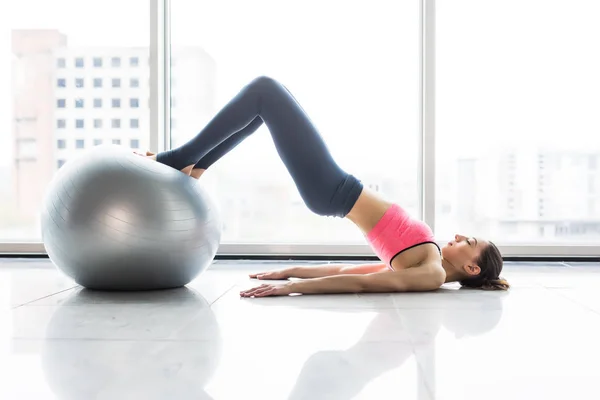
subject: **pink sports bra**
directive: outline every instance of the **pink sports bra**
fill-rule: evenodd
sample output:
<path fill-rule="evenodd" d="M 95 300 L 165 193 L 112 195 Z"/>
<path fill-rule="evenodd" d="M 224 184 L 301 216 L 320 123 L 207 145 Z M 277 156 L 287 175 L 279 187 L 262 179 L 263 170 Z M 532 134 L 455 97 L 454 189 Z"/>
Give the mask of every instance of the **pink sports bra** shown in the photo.
<path fill-rule="evenodd" d="M 419 220 L 414 219 L 403 208 L 394 203 L 384 214 L 374 227 L 367 233 L 366 237 L 377 256 L 391 268 L 391 262 L 393 258 L 404 251 L 421 244 L 428 243 L 433 243 L 438 246 L 434 239 L 433 233 L 427 224 Z"/>

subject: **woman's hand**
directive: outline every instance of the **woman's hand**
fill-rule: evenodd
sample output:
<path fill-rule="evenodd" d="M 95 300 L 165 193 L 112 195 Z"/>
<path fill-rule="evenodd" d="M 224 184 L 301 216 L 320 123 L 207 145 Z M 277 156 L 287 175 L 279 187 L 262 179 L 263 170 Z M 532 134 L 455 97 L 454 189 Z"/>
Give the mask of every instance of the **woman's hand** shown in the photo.
<path fill-rule="evenodd" d="M 281 296 L 288 295 L 293 293 L 292 288 L 293 283 L 291 281 L 290 283 L 278 284 L 264 284 L 254 288 L 240 292 L 240 297 L 258 297 L 277 296 Z"/>
<path fill-rule="evenodd" d="M 250 274 L 249 277 L 261 280 L 285 280 L 291 277 L 287 269 L 283 269 L 283 270 L 272 271 Z"/>

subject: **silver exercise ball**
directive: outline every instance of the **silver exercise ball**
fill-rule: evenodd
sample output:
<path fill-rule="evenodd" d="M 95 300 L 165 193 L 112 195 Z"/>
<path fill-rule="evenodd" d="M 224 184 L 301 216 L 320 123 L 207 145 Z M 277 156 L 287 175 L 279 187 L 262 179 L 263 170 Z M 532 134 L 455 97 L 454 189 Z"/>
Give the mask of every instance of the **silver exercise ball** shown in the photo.
<path fill-rule="evenodd" d="M 198 181 L 172 168 L 136 155 L 131 150 L 115 145 L 93 147 L 64 165 L 56 173 L 47 190 L 41 214 L 42 239 L 49 257 L 57 268 L 86 288 L 104 290 L 141 290 L 164 289 L 184 286 L 206 269 L 212 262 L 219 246 L 221 235 L 221 217 L 215 203 Z"/>

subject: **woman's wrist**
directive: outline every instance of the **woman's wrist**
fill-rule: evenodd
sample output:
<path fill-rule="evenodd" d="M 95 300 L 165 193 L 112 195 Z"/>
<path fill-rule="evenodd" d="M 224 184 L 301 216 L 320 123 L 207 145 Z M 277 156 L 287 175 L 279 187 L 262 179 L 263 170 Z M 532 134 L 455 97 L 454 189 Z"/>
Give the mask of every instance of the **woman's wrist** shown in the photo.
<path fill-rule="evenodd" d="M 300 288 L 297 286 L 302 282 L 300 281 L 290 281 L 285 284 L 288 288 L 288 292 L 289 294 L 296 293 L 301 293 Z"/>
<path fill-rule="evenodd" d="M 294 277 L 296 277 L 298 273 L 298 267 L 288 267 L 290 268 L 283 269 L 282 272 L 285 278 L 286 279 Z"/>

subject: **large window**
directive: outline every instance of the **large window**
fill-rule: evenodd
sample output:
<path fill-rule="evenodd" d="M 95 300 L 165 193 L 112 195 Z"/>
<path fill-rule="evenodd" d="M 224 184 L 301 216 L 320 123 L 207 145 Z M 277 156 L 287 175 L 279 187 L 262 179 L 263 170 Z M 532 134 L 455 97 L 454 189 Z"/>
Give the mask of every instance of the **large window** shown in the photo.
<path fill-rule="evenodd" d="M 436 34 L 436 131 L 437 147 L 436 234 L 440 237 L 449 237 L 458 231 L 473 235 L 485 235 L 500 243 L 542 243 L 546 244 L 595 243 L 600 239 L 600 99 L 600 56 L 596 50 L 600 44 L 600 3 L 591 1 L 515 1 L 456 0 L 449 2 L 437 1 Z"/>
<path fill-rule="evenodd" d="M 318 128 L 340 166 L 389 199 L 400 203 L 418 217 L 417 164 L 418 157 L 419 77 L 419 1 L 388 1 L 356 2 L 315 0 L 286 2 L 271 0 L 242 1 L 238 0 L 209 1 L 172 0 L 171 38 L 172 42 L 171 58 L 172 99 L 171 118 L 178 123 L 172 126 L 172 146 L 178 146 L 195 134 L 246 84 L 259 75 L 270 76 L 284 83 L 300 103 Z M 306 208 L 273 145 L 267 128 L 263 126 L 252 136 L 220 160 L 201 178 L 214 189 L 223 214 L 224 224 L 223 243 L 365 243 L 360 231 L 349 226 L 349 221 L 316 216 Z"/>
<path fill-rule="evenodd" d="M 113 60 L 128 59 L 147 60 L 149 55 L 149 2 L 141 0 L 119 1 L 21 0 L 11 2 L 3 8 L 5 23 L 0 26 L 0 65 L 4 66 L 0 86 L 0 166 L 0 241 L 18 242 L 27 241 L 39 242 L 41 238 L 39 226 L 40 207 L 46 187 L 55 171 L 77 154 L 97 143 L 99 121 L 125 118 L 139 120 L 139 127 L 122 126 L 120 130 L 112 130 L 109 134 L 123 138 L 122 144 L 134 143 L 146 149 L 149 144 L 149 113 L 147 108 L 127 109 L 96 108 L 96 100 L 109 102 L 111 98 L 148 98 L 149 67 L 141 62 L 138 68 L 99 68 L 106 59 L 104 66 L 117 66 Z M 145 83 L 135 87 L 102 88 L 100 82 L 113 79 L 135 80 Z"/>
<path fill-rule="evenodd" d="M 600 107 L 600 58 L 594 50 L 598 47 L 600 4 L 580 0 L 551 2 L 466 0 L 448 2 L 425 0 L 356 2 L 332 1 L 221 0 L 116 1 L 24 0 L 11 1 L 0 29 L 0 65 L 6 66 L 0 84 L 0 177 L 0 242 L 35 242 L 40 247 L 39 214 L 46 186 L 58 168 L 93 145 L 117 143 L 144 151 L 166 141 L 175 148 L 197 134 L 242 87 L 259 75 L 271 76 L 287 86 L 316 125 L 338 164 L 373 190 L 406 208 L 412 215 L 432 221 L 437 239 L 442 243 L 457 233 L 488 237 L 507 249 L 506 255 L 561 254 L 597 255 L 600 230 L 600 121 L 596 116 Z M 223 250 L 277 245 L 274 251 L 313 251 L 321 243 L 334 254 L 369 251 L 362 234 L 346 220 L 316 216 L 307 209 L 276 151 L 266 126 L 217 162 L 200 180 L 214 193 L 224 218 Z M 151 18 L 150 6 L 161 16 L 166 9 L 170 32 L 170 77 L 162 76 L 163 55 L 162 18 Z M 419 186 L 420 134 L 424 126 L 425 147 L 423 186 Z M 435 135 L 435 174 L 429 174 L 431 145 L 429 133 Z M 164 81 L 170 84 L 170 98 L 161 98 Z M 419 194 L 424 194 L 426 209 L 420 210 Z M 428 84 L 423 98 L 420 77 Z M 172 121 L 164 133 L 162 121 Z M 435 193 L 429 192 L 435 176 Z"/>

